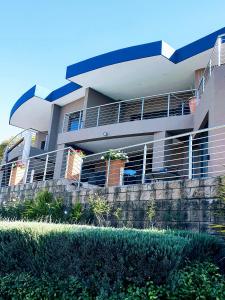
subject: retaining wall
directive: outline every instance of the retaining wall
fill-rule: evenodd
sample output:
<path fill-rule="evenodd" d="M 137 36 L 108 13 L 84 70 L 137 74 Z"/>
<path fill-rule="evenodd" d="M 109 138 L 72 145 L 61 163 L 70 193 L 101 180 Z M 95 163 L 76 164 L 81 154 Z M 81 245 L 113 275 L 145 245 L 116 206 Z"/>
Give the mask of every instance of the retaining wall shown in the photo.
<path fill-rule="evenodd" d="M 219 224 L 224 223 L 225 207 L 225 201 L 218 199 L 218 194 L 219 186 L 224 181 L 219 178 L 209 178 L 211 179 L 172 181 L 166 182 L 162 181 L 156 182 L 150 184 L 103 188 L 82 188 L 78 191 L 70 180 L 61 180 L 41 182 L 0 189 L 0 202 L 16 199 L 33 199 L 36 193 L 43 189 L 47 189 L 54 194 L 55 197 L 63 197 L 66 203 L 74 203 L 78 201 L 82 203 L 85 207 L 88 205 L 88 199 L 90 195 L 97 194 L 103 196 L 112 207 L 112 212 L 119 208 L 121 211 L 121 216 L 119 220 L 112 216 L 110 217 L 109 222 L 111 226 L 126 226 L 140 228 L 148 227 L 153 225 L 157 227 L 187 229 L 198 231 L 210 231 L 211 224 Z M 147 212 L 149 208 L 153 204 L 154 208 L 154 219 L 150 222 Z"/>

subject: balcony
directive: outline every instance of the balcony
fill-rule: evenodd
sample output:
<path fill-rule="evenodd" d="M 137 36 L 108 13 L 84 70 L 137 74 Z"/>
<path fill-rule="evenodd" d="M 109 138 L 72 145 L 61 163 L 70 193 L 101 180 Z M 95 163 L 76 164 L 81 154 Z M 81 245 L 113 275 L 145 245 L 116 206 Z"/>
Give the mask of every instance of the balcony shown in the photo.
<path fill-rule="evenodd" d="M 115 102 L 103 105 L 88 108 L 84 110 L 77 111 L 65 114 L 63 128 L 62 132 L 78 131 L 82 129 L 127 122 L 160 118 L 165 118 L 173 116 L 181 116 L 190 114 L 189 103 L 189 98 L 195 96 L 195 90 L 186 90 L 177 92 L 158 95 Z"/>
<path fill-rule="evenodd" d="M 45 148 L 45 141 L 41 142 L 37 137 L 41 134 L 45 136 L 47 135 L 31 129 L 27 129 L 19 133 L 19 134 L 12 138 L 8 144 L 4 154 L 3 162 L 7 162 L 12 161 L 19 158 L 20 157 L 26 157 L 30 155 L 36 155 L 44 152 Z"/>

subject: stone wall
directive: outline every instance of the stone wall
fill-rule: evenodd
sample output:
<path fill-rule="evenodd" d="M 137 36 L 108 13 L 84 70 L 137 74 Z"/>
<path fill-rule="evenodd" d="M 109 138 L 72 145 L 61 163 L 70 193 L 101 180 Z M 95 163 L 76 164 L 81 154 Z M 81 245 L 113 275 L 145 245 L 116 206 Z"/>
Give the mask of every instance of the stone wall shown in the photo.
<path fill-rule="evenodd" d="M 63 197 L 66 203 L 75 203 L 78 201 L 87 206 L 89 196 L 95 194 L 105 197 L 106 201 L 110 203 L 114 212 L 118 207 L 121 211 L 121 217 L 118 222 L 114 216 L 110 216 L 110 224 L 114 226 L 126 226 L 140 228 L 148 227 L 152 225 L 163 228 L 172 228 L 187 229 L 199 231 L 204 231 L 211 230 L 210 225 L 215 223 L 217 224 L 224 223 L 225 208 L 225 204 L 222 200 L 218 199 L 218 187 L 221 182 L 220 178 L 211 179 L 172 181 L 167 182 L 161 181 L 149 184 L 118 187 L 100 188 L 91 189 L 85 188 L 78 190 L 72 185 L 72 181 L 66 180 L 49 181 L 29 184 L 6 188 L 1 188 L 0 193 L 0 202 L 16 199 L 32 199 L 38 190 L 47 189 L 57 197 Z M 155 213 L 154 219 L 150 222 L 147 212 L 149 207 L 153 204 Z"/>

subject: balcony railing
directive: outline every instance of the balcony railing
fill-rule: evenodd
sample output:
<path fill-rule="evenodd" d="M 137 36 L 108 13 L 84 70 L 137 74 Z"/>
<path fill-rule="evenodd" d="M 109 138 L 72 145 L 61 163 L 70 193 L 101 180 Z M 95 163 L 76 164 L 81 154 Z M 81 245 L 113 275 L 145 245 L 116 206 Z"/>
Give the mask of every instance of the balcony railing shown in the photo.
<path fill-rule="evenodd" d="M 220 67 L 220 66 L 225 64 L 225 35 L 219 35 L 217 39 L 213 49 L 211 53 L 209 61 L 206 67 L 203 72 L 197 91 L 197 94 L 198 98 L 201 98 L 201 95 L 204 93 L 206 85 L 209 79 L 213 73 L 215 67 Z"/>
<path fill-rule="evenodd" d="M 127 122 L 139 120 L 143 120 L 166 117 L 184 115 L 190 114 L 190 112 L 188 100 L 195 95 L 195 90 L 186 90 L 182 91 L 158 95 L 121 101 L 93 107 L 84 110 L 72 112 L 65 115 L 63 128 L 63 132 L 74 131 L 84 128 L 96 127 L 106 125 Z"/>
<path fill-rule="evenodd" d="M 200 130 L 170 137 L 163 139 L 151 141 L 146 143 L 134 145 L 116 150 L 127 153 L 129 161 L 102 160 L 102 156 L 106 153 L 100 153 L 84 156 L 80 156 L 80 152 L 70 148 L 54 151 L 28 158 L 28 159 L 0 165 L 0 186 L 3 187 L 11 186 L 38 181 L 44 181 L 54 179 L 67 179 L 82 187 L 91 187 L 116 186 L 132 184 L 141 184 L 148 183 L 160 180 L 173 180 L 203 178 L 221 176 L 225 176 L 225 125 L 216 127 Z"/>

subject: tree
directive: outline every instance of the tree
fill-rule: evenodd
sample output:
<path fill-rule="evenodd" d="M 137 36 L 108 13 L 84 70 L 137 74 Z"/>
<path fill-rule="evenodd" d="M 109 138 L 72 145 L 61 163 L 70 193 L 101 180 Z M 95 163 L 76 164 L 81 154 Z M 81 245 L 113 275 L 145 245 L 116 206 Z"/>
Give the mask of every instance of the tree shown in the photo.
<path fill-rule="evenodd" d="M 3 157 L 5 149 L 7 146 L 9 141 L 7 140 L 6 140 L 0 143 L 0 164 L 1 162 L 1 161 Z"/>

